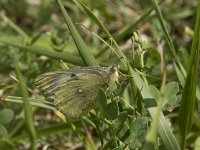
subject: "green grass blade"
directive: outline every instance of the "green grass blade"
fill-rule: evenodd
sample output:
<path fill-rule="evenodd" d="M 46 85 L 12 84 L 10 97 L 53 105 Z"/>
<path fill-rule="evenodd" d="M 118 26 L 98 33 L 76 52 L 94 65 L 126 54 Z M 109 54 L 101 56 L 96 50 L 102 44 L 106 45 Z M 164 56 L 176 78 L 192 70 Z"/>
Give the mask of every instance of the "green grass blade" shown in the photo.
<path fill-rule="evenodd" d="M 126 26 L 122 29 L 117 32 L 115 36 L 114 34 L 114 36 L 117 42 L 120 41 L 126 36 L 131 33 L 135 31 L 138 26 L 142 22 L 150 15 L 153 10 L 153 8 L 152 8 L 148 10 L 138 19 L 138 20 L 131 24 L 127 26 Z"/>
<path fill-rule="evenodd" d="M 37 130 L 37 138 L 45 137 L 49 135 L 53 135 L 61 133 L 71 132 L 72 128 L 71 130 L 71 125 L 69 124 L 64 123 L 60 123 L 60 124 L 51 125 L 42 129 Z M 18 135 L 12 138 L 11 140 L 15 142 L 21 141 L 27 139 L 28 137 L 28 135 L 26 134 L 20 134 L 22 135 Z M 72 123 L 77 127 L 75 128 L 81 128 L 81 126 L 80 121 L 77 121 L 75 122 Z"/>
<path fill-rule="evenodd" d="M 117 41 L 115 42 L 120 42 L 123 38 L 135 31 L 138 26 L 147 19 L 147 18 L 151 13 L 153 10 L 153 8 L 152 8 L 148 10 L 138 19 L 138 20 L 133 23 L 130 24 L 121 29 L 117 32 L 114 35 L 114 39 Z M 104 46 L 96 56 L 96 58 L 100 57 L 108 48 L 107 46 Z"/>
<path fill-rule="evenodd" d="M 75 27 L 72 22 L 70 18 L 66 12 L 64 7 L 61 1 L 60 0 L 56 0 L 56 2 L 57 2 L 63 16 L 66 24 L 67 24 L 69 30 L 72 36 L 72 38 L 73 38 L 79 52 L 79 53 L 86 65 L 93 66 L 98 66 L 98 64 L 95 59 L 93 55 L 90 53 L 89 49 L 83 40 Z"/>
<path fill-rule="evenodd" d="M 115 52 L 117 55 L 117 56 L 124 65 L 126 65 L 126 61 L 127 61 L 125 56 L 121 50 L 120 50 L 118 45 L 114 38 L 113 37 L 108 31 L 106 28 L 99 20 L 89 9 L 89 8 L 80 1 L 79 1 L 75 3 L 79 6 L 81 6 L 82 10 L 84 10 L 85 13 L 89 16 L 91 20 L 95 22 L 104 33 L 111 39 L 112 39 L 113 42 L 115 46 L 116 47 Z"/>
<path fill-rule="evenodd" d="M 47 104 L 43 102 L 43 99 L 41 100 L 30 98 L 29 97 L 30 103 L 33 107 L 34 106 L 46 108 L 46 109 L 57 110 L 56 108 Z M 2 99 L 8 102 L 11 102 L 23 104 L 24 102 L 22 97 L 10 96 L 6 96 L 8 97 L 2 98 Z"/>
<path fill-rule="evenodd" d="M 1 43 L 12 46 L 12 47 L 19 48 L 21 50 L 34 53 L 37 54 L 48 56 L 48 57 L 53 58 L 60 59 L 66 62 L 77 65 L 83 66 L 84 63 L 83 62 L 81 59 L 71 54 L 58 52 L 50 50 L 46 50 L 36 47 L 30 46 L 32 47 L 28 46 L 23 46 L 19 45 L 6 41 L 0 40 L 0 44 Z"/>
<path fill-rule="evenodd" d="M 164 19 L 158 5 L 157 0 L 152 0 L 152 1 L 154 8 L 155 11 L 158 18 L 160 22 L 160 24 L 162 28 L 167 42 L 169 47 L 170 47 L 170 50 L 172 54 L 172 56 L 175 62 L 179 64 L 178 61 L 179 63 L 176 53 L 175 48 L 173 44 L 172 40 L 167 30 L 166 26 L 164 22 Z"/>
<path fill-rule="evenodd" d="M 199 0 L 197 17 L 196 18 L 196 22 L 195 27 L 194 34 L 191 51 L 189 62 L 189 68 L 187 74 L 185 83 L 183 91 L 181 105 L 180 104 L 179 118 L 180 122 L 179 122 L 181 138 L 181 143 L 182 149 L 185 149 L 186 147 L 186 139 L 187 135 L 191 128 L 192 124 L 193 117 L 195 109 L 196 95 L 197 86 L 198 74 L 198 70 L 199 62 L 198 64 L 199 59 L 200 43 L 200 0 Z"/>
<path fill-rule="evenodd" d="M 18 33 L 26 39 L 30 37 L 21 29 L 21 28 L 17 26 L 14 22 L 4 15 L 2 14 L 4 13 L 0 13 L 0 17 L 2 18 L 4 22 L 8 24 L 8 26 L 9 26 Z"/>
<path fill-rule="evenodd" d="M 79 0 L 78 1 L 74 1 L 77 5 L 78 6 L 89 16 L 92 21 L 96 23 L 99 27 L 107 36 L 108 37 L 113 40 L 113 42 L 117 48 L 117 50 L 118 48 L 119 50 L 118 45 L 116 41 L 120 41 L 121 39 L 129 33 L 131 33 L 139 24 L 141 22 L 148 16 L 153 9 L 152 9 L 148 11 L 137 21 L 133 24 L 132 24 L 129 26 L 120 31 L 116 36 L 116 40 L 115 39 L 109 32 L 99 19 L 95 16 L 87 6 Z M 102 54 L 109 48 L 106 44 L 106 46 L 102 48 L 102 50 L 95 56 L 98 57 L 102 55 L 100 54 Z M 123 54 L 120 54 L 120 52 L 117 53 L 121 56 L 119 57 L 123 57 Z M 118 49 L 117 51 L 119 51 Z"/>
<path fill-rule="evenodd" d="M 175 62 L 174 64 L 175 70 L 180 83 L 182 87 L 184 86 L 185 82 L 185 75 L 184 75 L 176 64 Z"/>
<path fill-rule="evenodd" d="M 78 6 L 92 19 L 90 20 L 93 20 L 102 30 L 109 38 L 114 38 L 112 36 L 105 27 L 99 19 L 98 21 L 98 19 L 89 9 L 84 3 L 79 0 L 76 0 L 74 1 L 77 5 Z"/>
<path fill-rule="evenodd" d="M 110 40 L 111 38 L 114 44 L 117 48 L 117 50 L 118 48 L 119 50 L 118 45 L 114 38 L 113 37 L 106 28 L 100 20 L 92 13 L 86 5 L 79 0 L 78 1 L 74 1 L 77 5 L 78 6 L 89 16 L 92 21 L 96 23 L 99 27 L 106 35 L 108 38 L 109 36 Z"/>
<path fill-rule="evenodd" d="M 24 79 L 20 70 L 18 61 L 16 57 L 16 55 L 14 51 L 15 50 L 10 49 L 10 54 L 12 55 L 10 55 L 13 61 L 14 66 L 16 71 L 17 76 L 19 80 L 19 84 L 22 96 L 24 101 L 23 106 L 24 106 L 25 120 L 27 124 L 27 127 L 30 133 L 31 147 L 32 150 L 35 150 L 36 149 L 35 144 L 36 133 L 33 120 L 32 114 L 32 110 L 29 99 L 28 94 L 28 92 Z"/>

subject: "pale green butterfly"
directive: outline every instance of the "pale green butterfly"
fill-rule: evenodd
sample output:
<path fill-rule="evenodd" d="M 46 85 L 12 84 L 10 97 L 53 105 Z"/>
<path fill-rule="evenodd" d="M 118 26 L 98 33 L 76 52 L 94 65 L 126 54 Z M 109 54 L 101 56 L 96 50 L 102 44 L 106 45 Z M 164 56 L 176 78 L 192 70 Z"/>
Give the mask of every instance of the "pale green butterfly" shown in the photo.
<path fill-rule="evenodd" d="M 71 69 L 64 71 L 59 71 L 51 72 L 40 75 L 35 79 L 35 83 L 38 88 L 41 89 L 48 98 L 53 100 L 55 105 L 56 105 L 58 110 L 64 114 L 68 119 L 74 119 L 78 118 L 86 113 L 95 107 L 97 103 L 96 100 L 97 94 L 99 89 L 107 90 L 111 82 L 116 82 L 118 79 L 118 72 L 115 65 L 108 67 L 87 67 Z"/>

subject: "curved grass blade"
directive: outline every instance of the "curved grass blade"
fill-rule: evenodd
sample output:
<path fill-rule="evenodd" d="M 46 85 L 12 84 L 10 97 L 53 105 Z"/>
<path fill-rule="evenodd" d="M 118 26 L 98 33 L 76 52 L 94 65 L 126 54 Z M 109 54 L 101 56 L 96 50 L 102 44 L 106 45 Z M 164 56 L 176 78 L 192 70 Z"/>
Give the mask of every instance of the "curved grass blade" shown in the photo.
<path fill-rule="evenodd" d="M 8 26 L 9 26 L 18 33 L 26 39 L 30 37 L 17 25 L 11 20 L 6 16 L 2 14 L 4 13 L 0 13 L 0 17 L 2 18 L 4 22 L 8 24 Z"/>
<path fill-rule="evenodd" d="M 66 62 L 77 65 L 83 66 L 84 63 L 83 62 L 81 59 L 73 55 L 67 53 L 63 53 L 49 50 L 45 50 L 40 48 L 34 47 L 23 46 L 16 44 L 6 41 L 0 40 L 0 43 L 6 44 L 24 51 L 31 52 L 37 54 L 48 56 L 48 57 L 53 58 L 60 59 Z"/>
<path fill-rule="evenodd" d="M 192 124 L 193 117 L 195 109 L 196 95 L 197 86 L 198 74 L 198 69 L 199 65 L 198 60 L 199 62 L 200 41 L 200 0 L 199 1 L 195 27 L 194 34 L 191 51 L 189 62 L 189 68 L 187 74 L 185 83 L 183 91 L 181 105 L 180 104 L 179 118 L 180 122 L 179 122 L 181 138 L 181 143 L 182 149 L 185 149 L 186 147 L 186 139 L 187 135 L 191 128 Z"/>
<path fill-rule="evenodd" d="M 114 37 L 116 41 L 117 42 L 121 41 L 124 37 L 133 32 L 138 26 L 139 25 L 145 20 L 146 20 L 149 15 L 150 15 L 153 10 L 153 8 L 148 10 L 146 10 L 148 11 L 144 13 L 138 20 L 131 24 L 126 26 L 117 32 L 114 36 Z M 100 57 L 108 48 L 107 46 L 104 46 L 99 52 L 96 56 L 96 58 Z"/>
<path fill-rule="evenodd" d="M 170 48 L 170 50 L 172 54 L 173 60 L 177 63 L 179 62 L 176 54 L 175 48 L 173 44 L 172 40 L 167 30 L 166 26 L 164 22 L 164 19 L 160 10 L 158 6 L 158 4 L 156 0 L 152 0 L 152 3 L 154 7 L 156 14 L 160 22 L 160 24 L 163 30 L 164 34 L 166 38 L 166 40 L 168 44 L 168 45 Z"/>
<path fill-rule="evenodd" d="M 126 64 L 126 60 L 124 55 L 119 49 L 119 47 L 117 43 L 113 37 L 108 31 L 106 28 L 96 16 L 91 12 L 87 6 L 83 4 L 80 0 L 76 1 L 73 1 L 79 6 L 81 6 L 82 10 L 84 10 L 85 13 L 90 17 L 92 21 L 94 21 L 105 34 L 111 39 L 112 39 L 113 42 L 116 48 L 117 57 L 122 61 L 125 66 Z"/>
<path fill-rule="evenodd" d="M 13 61 L 14 66 L 16 71 L 17 76 L 19 80 L 19 84 L 21 92 L 24 102 L 24 108 L 25 118 L 29 132 L 30 132 L 31 148 L 32 150 L 36 149 L 35 145 L 36 133 L 33 121 L 32 115 L 32 111 L 31 111 L 32 109 L 29 101 L 27 88 L 23 77 L 19 67 L 18 61 L 16 57 L 16 55 L 14 51 L 15 50 L 10 49 L 10 55 Z"/>
<path fill-rule="evenodd" d="M 106 35 L 110 38 L 112 38 L 112 36 L 111 35 L 105 27 L 99 19 L 98 21 L 98 19 L 89 9 L 84 3 L 79 0 L 74 0 L 74 3 L 82 9 L 82 11 L 84 11 L 92 20 L 93 21 L 99 26 Z"/>
<path fill-rule="evenodd" d="M 61 124 L 51 125 L 42 129 L 38 129 L 36 132 L 37 134 L 37 138 L 45 137 L 49 135 L 53 135 L 61 133 L 71 132 L 72 128 L 71 130 L 71 125 L 69 124 L 63 123 L 59 123 Z M 21 134 L 11 138 L 12 141 L 17 142 L 25 140 L 29 137 L 28 136 L 25 132 L 24 134 Z M 81 121 L 75 121 L 77 122 L 73 122 L 73 123 L 76 127 L 77 128 L 81 128 L 82 126 L 80 122 Z"/>
<path fill-rule="evenodd" d="M 93 55 L 90 53 L 89 49 L 78 32 L 70 18 L 67 14 L 63 5 L 61 1 L 62 0 L 56 0 L 56 2 L 57 2 L 62 14 L 66 24 L 67 24 L 69 30 L 76 45 L 80 55 L 82 58 L 85 64 L 91 66 L 98 66 L 98 64 L 95 59 Z"/>
<path fill-rule="evenodd" d="M 45 103 L 45 102 L 46 101 L 30 98 L 29 97 L 30 103 L 32 106 L 42 107 L 47 109 L 56 110 L 54 111 L 58 110 L 56 108 L 52 106 L 52 104 Z M 11 102 L 23 104 L 24 102 L 22 97 L 10 96 L 6 96 L 8 97 L 0 98 L 8 102 Z"/>

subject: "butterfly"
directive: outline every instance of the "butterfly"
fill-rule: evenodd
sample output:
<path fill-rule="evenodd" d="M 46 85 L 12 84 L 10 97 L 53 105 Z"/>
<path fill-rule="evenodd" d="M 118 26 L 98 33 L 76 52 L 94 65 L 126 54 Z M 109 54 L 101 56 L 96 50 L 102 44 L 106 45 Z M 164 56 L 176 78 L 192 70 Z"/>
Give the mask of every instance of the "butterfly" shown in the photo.
<path fill-rule="evenodd" d="M 116 66 L 117 65 L 113 65 L 109 67 L 88 67 L 69 69 L 65 71 L 58 71 L 46 73 L 38 76 L 35 80 L 35 84 L 49 99 L 53 100 L 53 102 L 56 106 L 58 110 L 64 114 L 68 119 L 75 119 L 85 114 L 90 110 L 95 108 L 97 104 L 96 100 L 97 94 L 99 89 L 107 90 L 111 82 L 116 82 L 118 79 L 118 72 Z"/>

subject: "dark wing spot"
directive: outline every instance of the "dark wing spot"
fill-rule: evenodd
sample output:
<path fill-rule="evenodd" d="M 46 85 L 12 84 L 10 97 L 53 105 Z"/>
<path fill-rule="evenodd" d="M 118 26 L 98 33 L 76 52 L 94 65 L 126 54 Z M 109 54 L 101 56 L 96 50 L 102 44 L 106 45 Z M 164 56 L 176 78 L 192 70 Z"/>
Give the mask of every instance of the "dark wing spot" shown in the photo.
<path fill-rule="evenodd" d="M 71 75 L 71 79 L 72 78 L 78 79 L 78 78 L 75 73 L 72 73 Z"/>
<path fill-rule="evenodd" d="M 76 75 L 77 74 L 73 73 L 72 72 L 71 77 L 76 77 Z"/>

